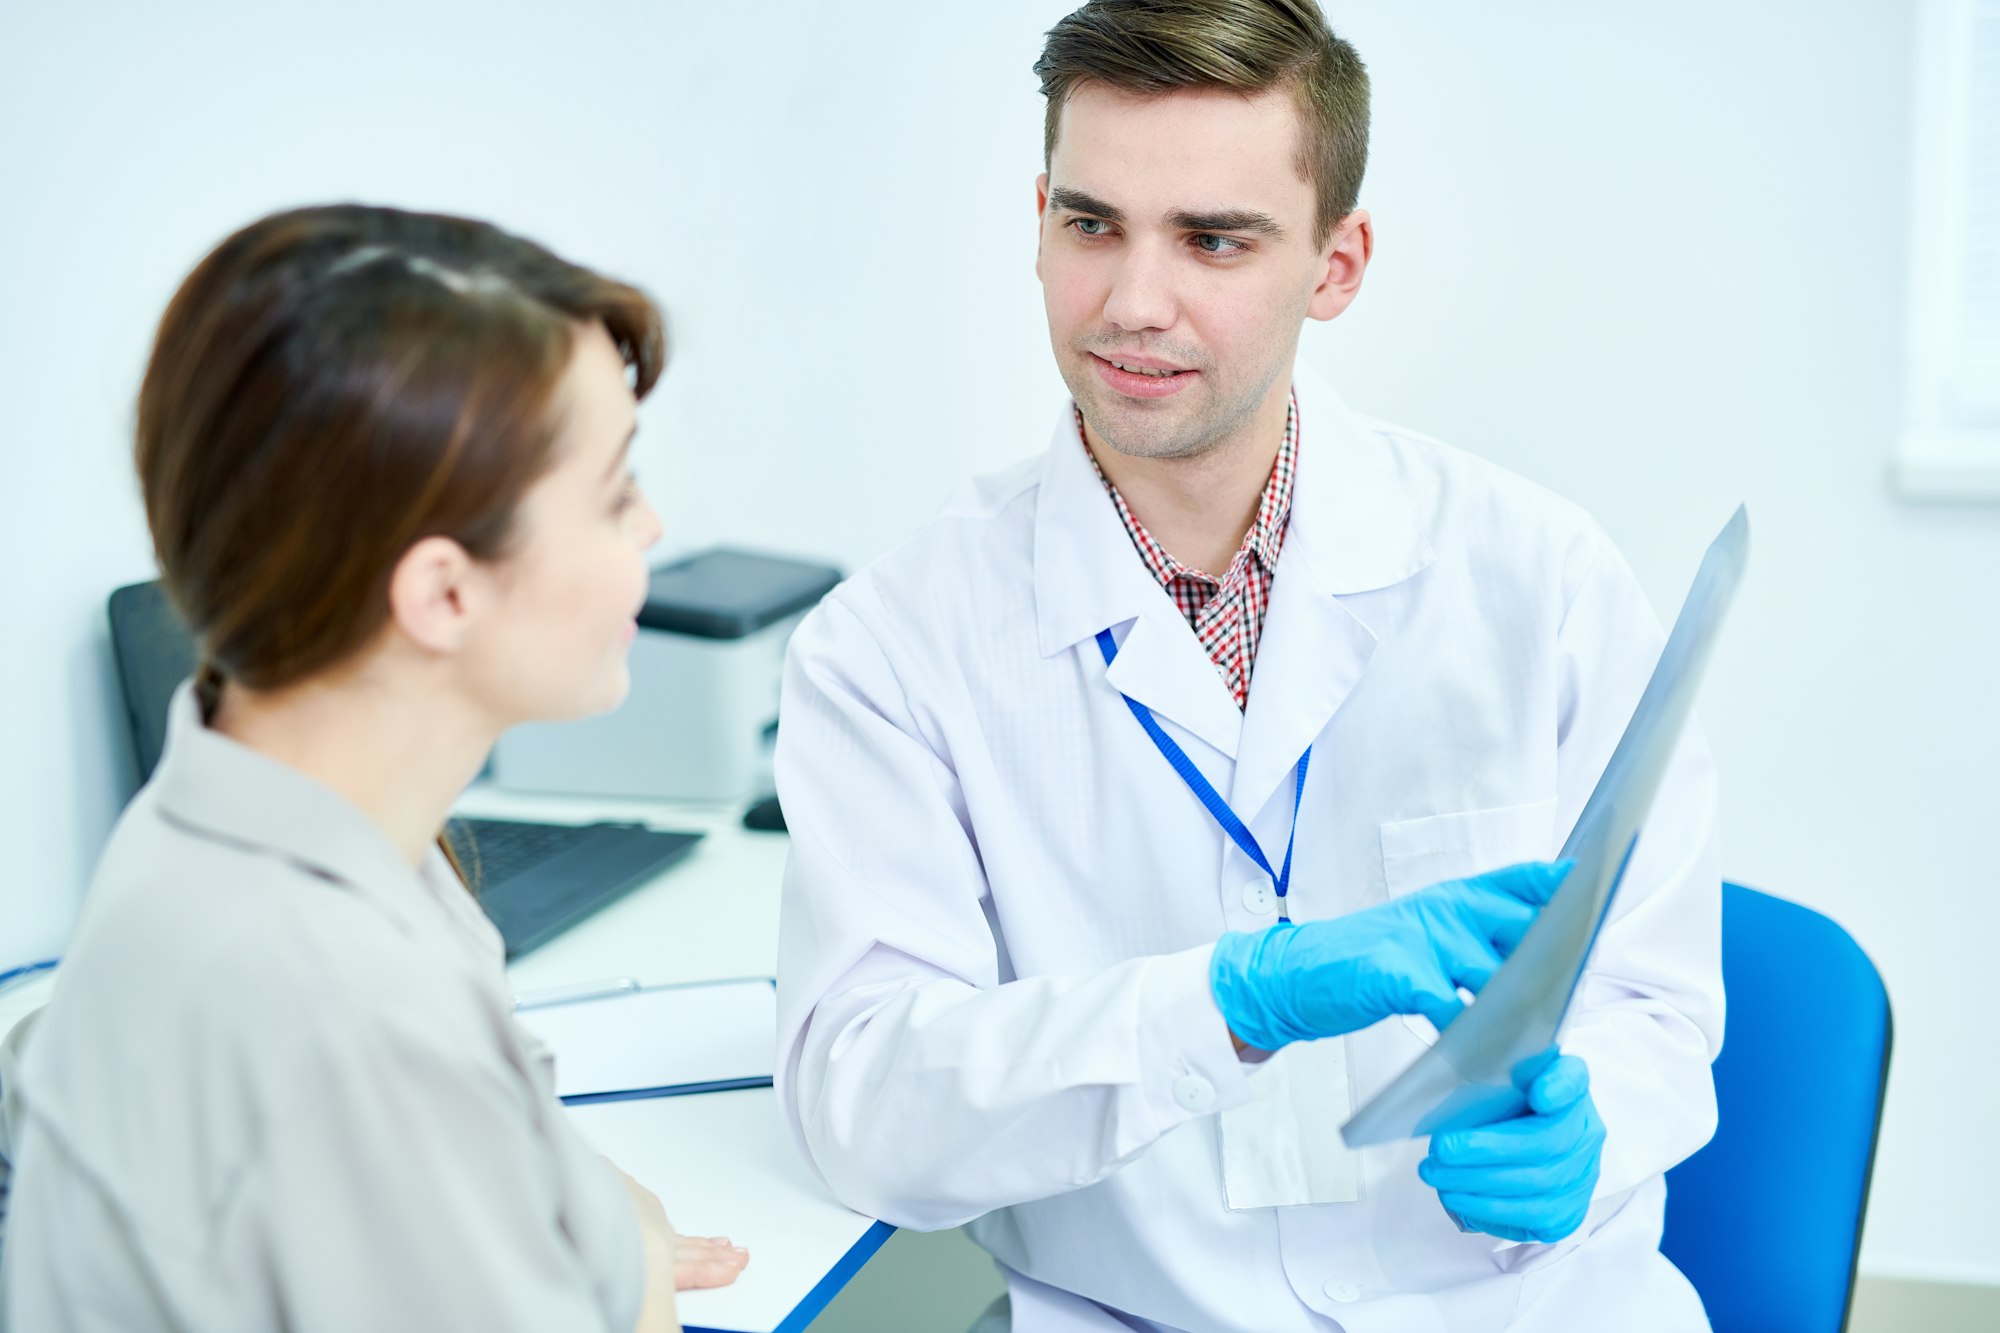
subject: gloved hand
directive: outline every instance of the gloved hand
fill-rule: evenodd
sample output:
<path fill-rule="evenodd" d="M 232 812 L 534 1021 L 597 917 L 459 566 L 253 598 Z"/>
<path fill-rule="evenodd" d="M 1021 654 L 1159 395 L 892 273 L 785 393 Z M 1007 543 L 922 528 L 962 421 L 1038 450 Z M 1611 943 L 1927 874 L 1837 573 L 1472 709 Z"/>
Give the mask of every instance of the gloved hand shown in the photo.
<path fill-rule="evenodd" d="M 1605 1131 L 1590 1095 L 1587 1065 L 1577 1056 L 1560 1055 L 1528 1084 L 1529 1112 L 1483 1128 L 1443 1131 L 1432 1137 L 1429 1156 L 1419 1165 L 1419 1177 L 1438 1192 L 1442 1205 L 1460 1226 L 1513 1241 L 1553 1243 L 1573 1234 L 1585 1219 L 1599 1174 Z"/>
<path fill-rule="evenodd" d="M 1249 1046 L 1272 1052 L 1293 1041 L 1324 1038 L 1362 1029 L 1392 1014 L 1422 1014 L 1441 1030 L 1465 1007 L 1456 992 L 1459 986 L 1476 993 L 1514 948 L 1570 867 L 1527 863 L 1464 880 L 1432 885 L 1383 904 L 1329 920 L 1279 924 L 1257 933 L 1228 933 L 1217 942 L 1210 967 L 1211 988 L 1232 1033 Z"/>

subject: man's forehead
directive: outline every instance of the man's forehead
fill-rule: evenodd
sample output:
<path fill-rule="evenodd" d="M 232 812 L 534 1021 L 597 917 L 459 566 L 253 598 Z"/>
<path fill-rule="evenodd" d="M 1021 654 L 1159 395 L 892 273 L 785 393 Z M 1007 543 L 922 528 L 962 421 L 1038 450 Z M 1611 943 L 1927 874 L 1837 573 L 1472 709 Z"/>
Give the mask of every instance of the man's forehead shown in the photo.
<path fill-rule="evenodd" d="M 1299 174 L 1297 108 L 1290 92 L 1280 89 L 1248 96 L 1220 89 L 1189 89 L 1154 95 L 1136 95 L 1095 82 L 1077 87 L 1065 105 L 1050 165 L 1050 189 L 1077 192 L 1142 221 L 1249 209 L 1294 222 L 1314 207 L 1311 185 Z"/>

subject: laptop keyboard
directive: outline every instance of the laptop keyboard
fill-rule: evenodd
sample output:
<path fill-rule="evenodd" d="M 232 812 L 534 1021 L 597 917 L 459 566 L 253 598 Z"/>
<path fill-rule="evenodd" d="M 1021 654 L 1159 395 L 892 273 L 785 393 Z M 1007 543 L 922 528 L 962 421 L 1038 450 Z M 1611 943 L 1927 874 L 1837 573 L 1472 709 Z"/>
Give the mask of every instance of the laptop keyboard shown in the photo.
<path fill-rule="evenodd" d="M 499 884 L 571 847 L 594 831 L 591 827 L 485 819 L 454 818 L 447 826 L 447 838 L 474 886 Z"/>
<path fill-rule="evenodd" d="M 485 913 L 501 933 L 509 959 L 521 956 L 649 879 L 684 856 L 703 837 L 699 833 L 652 830 L 641 824 L 601 823 L 578 827 L 491 819 L 453 819 L 447 826 L 447 836 Z"/>

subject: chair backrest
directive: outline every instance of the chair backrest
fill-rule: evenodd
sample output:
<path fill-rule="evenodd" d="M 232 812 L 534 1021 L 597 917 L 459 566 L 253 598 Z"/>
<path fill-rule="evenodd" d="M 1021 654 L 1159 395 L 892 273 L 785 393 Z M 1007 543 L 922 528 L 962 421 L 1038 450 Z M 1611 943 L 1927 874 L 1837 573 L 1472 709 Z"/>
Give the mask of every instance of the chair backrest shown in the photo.
<path fill-rule="evenodd" d="M 1723 893 L 1723 971 L 1727 996 L 1726 1041 L 1714 1068 L 1720 1122 L 1714 1140 L 1667 1175 L 1668 1193 L 1662 1251 L 1687 1275 L 1702 1297 L 1717 1333 L 1836 1333 L 1845 1327 L 1892 1043 L 1891 1009 L 1879 973 L 1842 927 L 1812 910 L 1732 883 Z"/>

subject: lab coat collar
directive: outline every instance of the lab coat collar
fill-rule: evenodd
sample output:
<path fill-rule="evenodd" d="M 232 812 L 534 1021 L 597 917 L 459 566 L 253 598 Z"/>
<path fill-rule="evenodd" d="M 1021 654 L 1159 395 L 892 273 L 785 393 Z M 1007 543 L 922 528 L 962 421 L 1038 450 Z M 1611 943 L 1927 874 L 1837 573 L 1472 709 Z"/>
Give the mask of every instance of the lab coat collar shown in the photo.
<path fill-rule="evenodd" d="M 1360 422 L 1319 377 L 1300 371 L 1293 385 L 1299 399 L 1299 440 L 1292 515 L 1258 649 L 1229 798 L 1239 812 L 1259 811 L 1287 781 L 1306 748 L 1320 736 L 1365 673 L 1378 644 L 1376 632 L 1342 599 L 1395 586 L 1427 567 L 1435 558 L 1396 471 L 1395 460 L 1379 434 Z"/>
<path fill-rule="evenodd" d="M 1415 505 L 1402 480 L 1397 459 L 1378 431 L 1365 424 L 1317 374 L 1300 367 L 1293 376 L 1300 418 L 1299 466 L 1286 544 L 1288 554 L 1295 538 L 1302 538 L 1304 562 L 1322 591 L 1337 597 L 1391 587 L 1433 564 L 1436 555 L 1420 527 Z"/>
<path fill-rule="evenodd" d="M 351 889 L 407 931 L 416 929 L 418 895 L 435 896 L 435 880 L 451 873 L 440 852 L 432 851 L 422 876 L 404 859 L 383 830 L 355 805 L 315 780 L 208 727 L 203 720 L 193 681 L 182 682 L 170 704 L 165 745 L 151 785 L 163 814 L 198 833 L 284 859 L 317 876 Z"/>
<path fill-rule="evenodd" d="M 1178 723 L 1235 760 L 1247 725 L 1260 742 L 1236 780 L 1232 801 L 1255 789 L 1261 797 L 1290 766 L 1353 686 L 1372 651 L 1374 636 L 1333 598 L 1393 586 L 1435 561 L 1388 445 L 1355 416 L 1320 377 L 1300 368 L 1294 376 L 1300 438 L 1290 517 L 1246 711 L 1239 712 L 1205 651 L 1172 600 L 1141 562 L 1082 444 L 1073 404 L 1065 403 L 1041 474 L 1035 529 L 1035 583 L 1040 651 L 1050 657 L 1107 628 L 1131 622 L 1109 675 L 1122 692 Z M 1297 748 L 1281 753 L 1309 725 Z"/>
<path fill-rule="evenodd" d="M 1085 449 L 1072 403 L 1065 403 L 1043 471 L 1035 516 L 1035 585 L 1040 649 L 1045 658 L 1067 650 L 1105 630 L 1129 623 L 1115 661 L 1105 670 L 1093 643 L 1087 655 L 1120 691 L 1187 729 L 1211 746 L 1233 758 L 1243 717 L 1195 634 L 1169 594 L 1143 563 Z"/>

